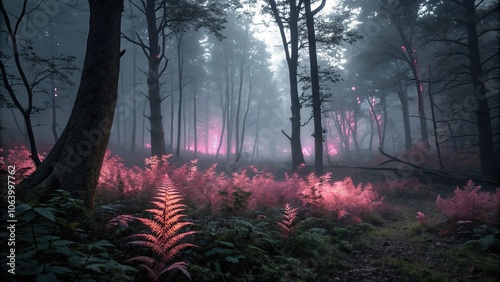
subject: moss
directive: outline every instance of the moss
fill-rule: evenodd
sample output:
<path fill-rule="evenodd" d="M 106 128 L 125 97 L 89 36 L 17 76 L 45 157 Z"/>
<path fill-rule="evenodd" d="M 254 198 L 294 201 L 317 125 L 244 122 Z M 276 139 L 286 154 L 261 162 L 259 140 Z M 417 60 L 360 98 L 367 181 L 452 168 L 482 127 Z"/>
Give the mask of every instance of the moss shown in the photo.
<path fill-rule="evenodd" d="M 401 281 L 445 281 L 445 276 L 424 262 L 419 261 L 408 258 L 394 258 L 390 257 L 385 259 L 381 264 L 388 267 L 392 268 L 399 272 Z"/>
<path fill-rule="evenodd" d="M 438 249 L 433 252 L 434 255 L 447 261 L 456 268 L 455 270 L 463 273 L 466 275 L 472 274 L 480 272 L 486 281 L 496 281 L 497 277 L 500 276 L 500 258 L 497 256 L 485 255 L 485 252 L 464 247 L 454 247 L 456 248 L 442 249 Z"/>

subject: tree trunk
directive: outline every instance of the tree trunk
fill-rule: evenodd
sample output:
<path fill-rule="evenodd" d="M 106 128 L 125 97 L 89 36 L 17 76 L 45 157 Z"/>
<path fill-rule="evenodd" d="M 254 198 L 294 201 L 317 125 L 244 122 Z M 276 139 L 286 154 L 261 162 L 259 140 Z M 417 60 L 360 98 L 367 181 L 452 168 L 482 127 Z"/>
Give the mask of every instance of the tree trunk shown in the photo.
<path fill-rule="evenodd" d="M 305 0 L 304 2 L 306 14 L 307 35 L 308 35 L 310 65 L 311 79 L 312 103 L 313 110 L 314 128 L 315 152 L 315 172 L 319 175 L 323 175 L 323 131 L 321 117 L 321 103 L 319 79 L 317 57 L 317 53 L 314 22 L 314 15 L 311 9 L 311 0 Z"/>
<path fill-rule="evenodd" d="M 60 137 L 44 161 L 31 176 L 24 180 L 19 186 L 20 191 L 26 191 L 30 200 L 38 200 L 52 190 L 61 189 L 71 192 L 73 197 L 83 199 L 85 207 L 90 210 L 93 208 L 95 191 L 109 138 L 117 99 L 120 52 L 120 29 L 121 15 L 123 8 L 123 0 L 111 0 L 107 1 L 89 0 L 90 8 L 90 25 L 85 59 L 80 84 L 74 106 L 67 124 Z"/>
<path fill-rule="evenodd" d="M 182 125 L 182 115 L 183 93 L 183 56 L 181 46 L 182 35 L 177 34 L 177 44 L 178 66 L 178 90 L 179 94 L 178 109 L 177 116 L 178 120 L 177 121 L 177 129 L 176 150 L 175 155 L 180 156 L 181 139 Z"/>
<path fill-rule="evenodd" d="M 160 48 L 158 40 L 158 33 L 161 32 L 157 29 L 156 20 L 157 20 L 155 8 L 155 0 L 147 0 L 146 7 L 146 13 L 147 29 L 149 41 L 148 68 L 147 74 L 148 94 L 148 98 L 150 105 L 150 114 L 149 118 L 151 126 L 150 130 L 151 136 L 151 152 L 152 156 L 158 156 L 161 160 L 161 156 L 166 154 L 164 135 L 162 120 L 161 103 L 162 101 L 160 93 L 159 69 L 160 61 Z"/>
<path fill-rule="evenodd" d="M 295 171 L 300 165 L 305 163 L 301 143 L 301 116 L 300 112 L 301 108 L 299 96 L 297 75 L 298 61 L 299 39 L 298 23 L 300 6 L 298 8 L 295 0 L 288 1 L 289 7 L 289 17 L 288 24 L 289 26 L 290 40 L 287 40 L 283 21 L 276 5 L 276 1 L 272 0 L 269 1 L 275 20 L 279 26 L 282 43 L 285 52 L 289 73 L 290 92 L 291 104 L 291 137 L 290 137 L 292 157 L 292 169 Z M 290 44 L 290 51 L 288 50 Z"/>
<path fill-rule="evenodd" d="M 400 23 L 396 23 L 396 27 L 400 35 L 403 45 L 402 46 L 408 57 L 406 61 L 409 66 L 411 70 L 416 84 L 417 96 L 417 104 L 420 123 L 421 129 L 421 138 L 423 143 L 428 147 L 429 145 L 427 125 L 426 120 L 424 107 L 423 88 L 419 73 L 418 61 L 416 55 L 416 51 L 411 41 L 406 36 Z M 396 19 L 395 22 L 398 22 Z"/>
<path fill-rule="evenodd" d="M 409 114 L 408 95 L 406 89 L 403 88 L 401 81 L 398 84 L 397 91 L 398 97 L 401 103 L 402 107 L 402 112 L 404 129 L 405 141 L 405 148 L 406 150 L 410 150 L 412 146 L 411 131 L 410 121 Z"/>
<path fill-rule="evenodd" d="M 194 156 L 197 157 L 198 149 L 198 145 L 197 126 L 197 105 L 196 101 L 197 101 L 196 95 L 197 97 L 196 88 L 196 79 L 193 83 L 193 128 L 194 148 Z"/>
<path fill-rule="evenodd" d="M 465 20 L 465 27 L 467 35 L 469 54 L 470 72 L 472 81 L 474 97 L 476 98 L 477 106 L 475 110 L 479 135 L 480 160 L 481 164 L 481 175 L 486 176 L 498 177 L 498 173 L 495 161 L 495 156 L 493 148 L 493 139 L 489 108 L 487 96 L 483 78 L 483 74 L 480 56 L 478 37 L 476 26 L 475 7 L 475 1 L 471 0 L 463 0 L 463 5 Z"/>
<path fill-rule="evenodd" d="M 137 61 L 136 44 L 133 44 L 132 50 L 133 62 L 133 79 L 132 77 L 133 82 L 132 87 L 133 85 L 133 89 L 132 96 L 133 94 L 132 105 L 132 123 L 131 144 L 131 152 L 135 152 L 136 147 L 137 121 L 137 106 L 136 95 L 139 93 L 136 93 L 137 71 Z M 134 16 L 131 2 L 129 2 L 129 6 L 131 15 L 133 34 L 137 33 L 136 32 Z"/>

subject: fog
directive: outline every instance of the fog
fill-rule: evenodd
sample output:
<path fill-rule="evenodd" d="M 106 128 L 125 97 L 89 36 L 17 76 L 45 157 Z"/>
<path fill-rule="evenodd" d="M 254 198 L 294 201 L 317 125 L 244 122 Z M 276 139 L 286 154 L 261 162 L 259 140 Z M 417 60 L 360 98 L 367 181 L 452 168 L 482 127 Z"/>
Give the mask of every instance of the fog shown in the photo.
<path fill-rule="evenodd" d="M 2 212 L 0 265 L 2 281 L 456 281 L 498 281 L 500 260 L 500 79 L 498 1 L 376 0 L 268 0 L 264 1 L 188 0 L 0 0 L 0 166 L 1 198 L 6 209 Z"/>
<path fill-rule="evenodd" d="M 119 92 L 109 145 L 110 149 L 131 164 L 141 164 L 143 159 L 153 154 L 150 92 L 152 87 L 159 88 L 159 97 L 152 103 L 161 105 L 161 123 L 165 153 L 182 162 L 198 158 L 212 161 L 232 162 L 240 167 L 265 162 L 291 164 L 291 119 L 289 71 L 278 27 L 270 10 L 261 10 L 258 4 L 229 7 L 224 21 L 210 23 L 213 18 L 202 19 L 197 23 L 174 23 L 165 25 L 158 35 L 158 86 L 148 83 L 147 74 L 151 71 L 149 37 L 145 16 L 139 8 L 126 3 L 122 21 L 121 49 L 125 51 L 120 61 Z M 320 85 L 324 165 L 365 162 L 382 151 L 394 154 L 419 146 L 427 147 L 435 155 L 438 148 L 456 152 L 466 149 L 474 149 L 478 142 L 476 119 L 473 109 L 477 104 L 470 94 L 474 89 L 460 56 L 462 47 L 450 47 L 453 42 L 440 39 L 451 36 L 458 38 L 465 33 L 442 21 L 449 16 L 446 5 L 423 4 L 394 7 L 356 1 L 345 1 L 325 7 L 317 16 L 318 45 L 317 50 Z M 35 81 L 31 118 L 33 130 L 39 153 L 47 153 L 64 129 L 74 103 L 82 67 L 89 19 L 87 2 L 78 2 L 38 7 L 28 0 L 27 9 L 31 16 L 23 18 L 18 38 L 20 48 L 33 47 L 21 55 L 21 63 L 25 69 L 28 81 Z M 307 37 L 304 31 L 299 31 L 298 88 L 301 102 L 300 137 L 303 155 L 307 164 L 314 167 L 315 149 L 311 101 L 311 81 Z M 2 147 L 30 146 L 26 126 L 20 111 L 6 91 L 2 91 Z M 491 110 L 498 102 L 498 59 L 492 47 L 496 38 L 487 32 L 479 40 L 484 72 L 484 86 L 489 96 Z M 20 82 L 6 34 L 2 32 L 3 61 L 19 102 L 25 109 L 28 104 L 27 96 Z M 21 12 L 21 7 L 13 1 L 4 4 L 13 18 Z M 491 115 L 492 127 L 498 129 L 498 116 Z M 486 20 L 477 27 L 486 30 L 491 24 Z M 305 30 L 305 22 L 301 19 L 298 30 Z M 63 66 L 51 75 L 47 75 L 55 66 Z M 498 153 L 498 138 L 494 137 L 495 149 Z"/>

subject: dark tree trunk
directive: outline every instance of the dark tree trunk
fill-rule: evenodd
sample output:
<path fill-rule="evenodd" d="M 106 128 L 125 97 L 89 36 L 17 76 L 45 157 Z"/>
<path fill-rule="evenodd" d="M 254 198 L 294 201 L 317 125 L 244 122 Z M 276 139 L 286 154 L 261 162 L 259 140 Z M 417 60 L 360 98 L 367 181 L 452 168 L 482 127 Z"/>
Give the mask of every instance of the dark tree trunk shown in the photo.
<path fill-rule="evenodd" d="M 296 170 L 300 165 L 305 163 L 301 143 L 301 118 L 300 111 L 301 107 L 299 97 L 297 71 L 298 65 L 299 35 L 298 24 L 300 7 L 298 7 L 295 0 L 288 1 L 289 5 L 289 17 L 288 21 L 290 36 L 289 42 L 286 37 L 285 28 L 280 13 L 277 8 L 275 0 L 269 1 L 275 20 L 279 26 L 281 38 L 285 53 L 289 72 L 290 93 L 291 103 L 291 137 L 290 137 L 292 157 L 292 169 Z M 290 52 L 289 49 L 288 44 L 290 47 Z"/>
<path fill-rule="evenodd" d="M 412 39 L 412 35 L 408 38 L 406 34 L 402 25 L 393 13 L 393 21 L 394 21 L 399 34 L 403 45 L 403 49 L 406 54 L 407 58 L 405 60 L 412 72 L 413 78 L 416 84 L 417 98 L 417 107 L 419 116 L 421 135 L 421 139 L 424 144 L 428 147 L 429 146 L 428 133 L 424 107 L 423 86 L 420 77 L 419 71 L 418 60 L 416 56 L 416 50 L 413 44 Z"/>
<path fill-rule="evenodd" d="M 475 113 L 477 118 L 477 122 L 479 137 L 480 159 L 481 165 L 481 174 L 484 176 L 498 177 L 498 173 L 495 161 L 495 156 L 493 148 L 493 139 L 491 122 L 488 101 L 485 88 L 479 48 L 478 36 L 476 27 L 475 6 L 475 0 L 463 0 L 464 18 L 468 44 L 469 54 L 470 72 L 472 81 L 474 97 L 476 98 L 477 106 Z"/>
<path fill-rule="evenodd" d="M 193 84 L 193 128 L 194 148 L 194 153 L 195 157 L 197 157 L 198 149 L 198 145 L 197 126 L 197 106 L 196 99 L 197 101 L 196 81 L 194 81 Z"/>
<path fill-rule="evenodd" d="M 182 40 L 182 35 L 177 34 L 177 44 L 178 66 L 178 77 L 179 99 L 178 103 L 177 122 L 177 130 L 176 149 L 176 153 L 175 151 L 176 156 L 180 156 L 181 139 L 182 125 L 182 116 L 183 94 L 183 57 L 181 44 Z"/>
<path fill-rule="evenodd" d="M 131 145 L 131 152 L 135 152 L 136 147 L 137 129 L 137 102 L 136 98 L 138 93 L 136 93 L 137 71 L 137 55 L 136 44 L 133 44 L 132 52 L 133 60 L 133 91 L 131 94 L 133 95 L 132 104 L 132 122 Z M 131 15 L 133 34 L 135 34 L 136 30 L 134 16 L 131 2 L 129 2 L 129 6 Z"/>
<path fill-rule="evenodd" d="M 111 0 L 107 1 L 89 0 L 90 8 L 90 25 L 86 53 L 81 80 L 74 106 L 67 125 L 56 143 L 45 160 L 30 177 L 24 180 L 19 186 L 19 191 L 27 191 L 28 199 L 37 200 L 48 192 L 54 189 L 61 189 L 71 192 L 73 197 L 83 199 L 85 207 L 91 210 L 93 206 L 96 187 L 109 138 L 116 104 L 119 72 L 120 48 L 120 31 L 121 15 L 123 8 L 123 0 Z"/>
<path fill-rule="evenodd" d="M 405 148 L 406 150 L 410 150 L 412 146 L 411 131 L 409 113 L 408 96 L 406 90 L 407 89 L 404 89 L 401 83 L 401 82 L 398 83 L 397 94 L 402 106 L 402 112 L 404 129 L 405 143 Z"/>
<path fill-rule="evenodd" d="M 315 152 L 315 171 L 318 175 L 322 175 L 323 171 L 323 131 L 321 117 L 321 103 L 319 79 L 317 57 L 316 39 L 315 34 L 314 19 L 314 15 L 311 9 L 311 0 L 306 0 L 304 1 L 306 16 L 306 21 L 308 38 L 311 79 L 312 103 L 313 110 L 314 128 Z"/>
<path fill-rule="evenodd" d="M 148 97 L 150 105 L 150 114 L 149 118 L 151 126 L 150 130 L 151 134 L 151 152 L 152 156 L 157 156 L 161 158 L 161 156 L 166 154 L 163 126 L 162 122 L 161 103 L 162 101 L 160 93 L 159 69 L 160 63 L 160 48 L 158 38 L 159 31 L 156 24 L 155 0 L 147 0 L 146 9 L 147 28 L 149 41 L 148 68 L 147 76 L 148 92 Z"/>

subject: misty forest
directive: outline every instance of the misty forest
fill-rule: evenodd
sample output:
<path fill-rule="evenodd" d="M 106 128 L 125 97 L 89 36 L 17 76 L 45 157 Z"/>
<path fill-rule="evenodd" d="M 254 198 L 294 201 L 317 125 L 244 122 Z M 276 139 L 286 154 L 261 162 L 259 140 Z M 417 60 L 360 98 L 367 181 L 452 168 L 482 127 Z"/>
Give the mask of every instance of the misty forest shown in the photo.
<path fill-rule="evenodd" d="M 1 256 L 2 281 L 466 281 L 497 281 L 500 274 L 500 8 L 495 0 L 202 0 L 0 0 L 0 105 Z"/>

